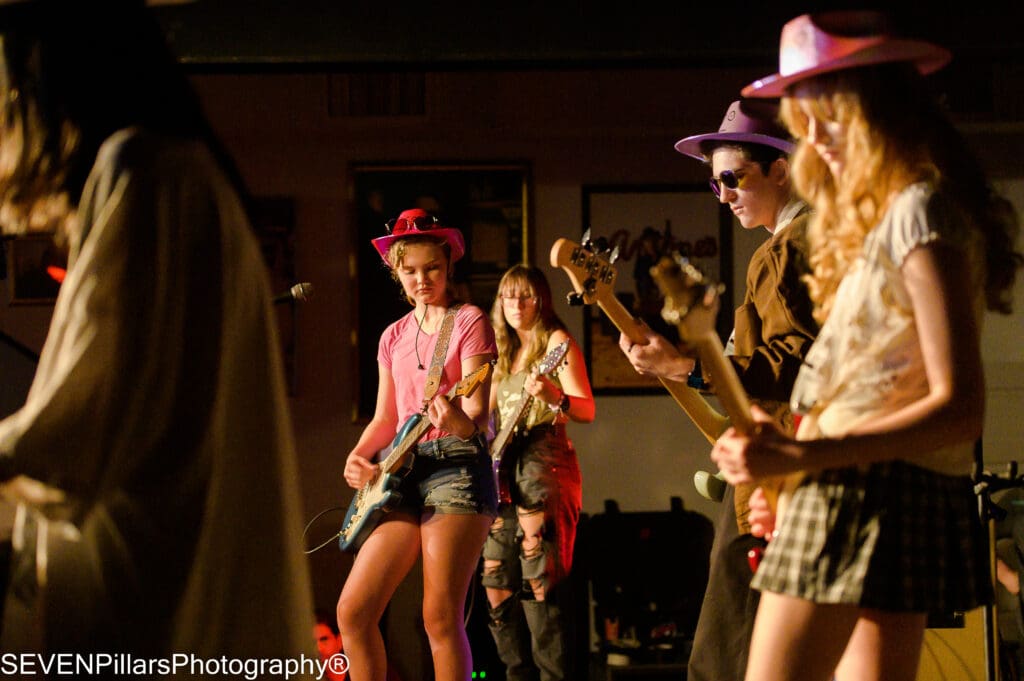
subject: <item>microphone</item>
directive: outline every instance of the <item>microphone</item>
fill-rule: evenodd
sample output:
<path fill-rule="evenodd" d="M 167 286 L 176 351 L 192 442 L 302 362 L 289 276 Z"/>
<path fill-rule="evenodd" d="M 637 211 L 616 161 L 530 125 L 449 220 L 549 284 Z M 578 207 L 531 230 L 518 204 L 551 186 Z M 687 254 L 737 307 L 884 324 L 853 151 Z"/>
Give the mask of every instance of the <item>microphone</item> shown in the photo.
<path fill-rule="evenodd" d="M 304 302 L 308 301 L 311 297 L 313 292 L 313 285 L 308 282 L 303 282 L 294 285 L 285 292 L 273 297 L 272 302 L 275 305 L 284 303 L 297 301 Z"/>

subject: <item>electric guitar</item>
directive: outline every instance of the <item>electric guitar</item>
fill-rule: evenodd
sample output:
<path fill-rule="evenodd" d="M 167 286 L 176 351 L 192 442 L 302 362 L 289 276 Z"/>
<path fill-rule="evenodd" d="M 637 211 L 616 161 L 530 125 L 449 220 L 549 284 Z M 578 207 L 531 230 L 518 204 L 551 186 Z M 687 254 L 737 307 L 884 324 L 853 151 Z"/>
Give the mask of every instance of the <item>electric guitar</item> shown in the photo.
<path fill-rule="evenodd" d="M 598 248 L 585 236 L 583 245 L 561 238 L 554 243 L 550 255 L 550 265 L 563 269 L 569 277 L 574 289 L 569 295 L 570 304 L 597 304 L 617 328 L 635 344 L 647 344 L 645 333 L 640 323 L 622 304 L 615 295 L 614 288 L 617 272 L 612 263 L 614 256 L 610 257 Z M 684 382 L 661 378 L 660 381 L 705 437 L 713 444 L 728 425 L 728 420 L 714 409 L 696 389 L 690 387 Z"/>
<path fill-rule="evenodd" d="M 355 552 L 387 513 L 400 503 L 402 497 L 396 490 L 412 467 L 413 461 L 412 451 L 420 439 L 431 426 L 425 409 L 409 417 L 399 430 L 392 443 L 392 450 L 384 460 L 378 464 L 378 473 L 356 493 L 351 502 L 338 536 L 340 550 Z M 489 378 L 493 365 L 489 361 L 466 376 L 444 395 L 449 400 L 457 396 L 469 397 Z"/>
<path fill-rule="evenodd" d="M 651 270 L 651 275 L 664 297 L 662 316 L 666 322 L 676 325 L 683 340 L 696 349 L 704 366 L 708 367 L 713 380 L 715 392 L 725 408 L 735 429 L 742 434 L 752 433 L 758 427 L 751 414 L 750 403 L 732 365 L 726 357 L 720 340 L 715 330 L 714 323 L 723 286 L 709 282 L 703 273 L 683 258 L 663 257 Z M 746 516 L 745 506 L 750 494 L 756 486 L 762 487 L 770 506 L 778 517 L 781 513 L 779 497 L 782 489 L 789 489 L 799 480 L 800 474 L 794 476 L 774 477 L 759 481 L 757 485 L 740 485 L 736 492 L 738 522 L 741 532 L 749 532 L 749 525 L 738 519 Z"/>
<path fill-rule="evenodd" d="M 524 416 L 532 405 L 534 398 L 524 388 L 520 394 L 518 403 L 509 417 L 503 423 L 501 428 L 492 442 L 490 450 L 495 478 L 497 484 L 499 504 L 512 504 L 511 485 L 514 480 L 513 466 L 516 458 L 503 456 L 512 438 L 517 431 Z M 548 375 L 554 373 L 562 366 L 570 345 L 570 340 L 565 340 L 547 353 L 536 368 L 539 375 Z"/>

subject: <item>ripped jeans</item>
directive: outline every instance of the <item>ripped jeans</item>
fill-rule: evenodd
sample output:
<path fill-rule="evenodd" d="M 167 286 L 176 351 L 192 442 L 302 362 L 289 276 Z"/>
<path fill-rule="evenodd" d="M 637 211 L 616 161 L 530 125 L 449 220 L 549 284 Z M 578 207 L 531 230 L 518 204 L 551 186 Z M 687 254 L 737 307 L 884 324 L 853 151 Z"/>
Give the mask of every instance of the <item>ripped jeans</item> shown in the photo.
<path fill-rule="evenodd" d="M 485 588 L 512 592 L 510 597 L 490 610 L 490 628 L 509 681 L 571 678 L 572 626 L 566 619 L 572 615 L 561 594 L 568 596 L 568 590 L 556 589 L 570 573 L 577 525 L 582 505 L 581 476 L 575 452 L 563 426 L 542 425 L 532 428 L 505 456 L 518 456 L 515 483 L 511 488 L 513 504 L 500 507 L 483 548 L 482 584 Z"/>

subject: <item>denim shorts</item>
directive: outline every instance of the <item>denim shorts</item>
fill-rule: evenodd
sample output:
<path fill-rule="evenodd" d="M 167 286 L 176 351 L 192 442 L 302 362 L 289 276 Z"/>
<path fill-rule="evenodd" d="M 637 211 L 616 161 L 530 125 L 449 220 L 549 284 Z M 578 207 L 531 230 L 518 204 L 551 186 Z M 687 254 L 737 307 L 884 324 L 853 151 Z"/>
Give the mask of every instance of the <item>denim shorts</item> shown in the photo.
<path fill-rule="evenodd" d="M 397 489 L 402 499 L 394 509 L 418 516 L 423 509 L 429 508 L 439 513 L 464 514 L 483 514 L 494 518 L 497 513 L 497 494 L 490 456 L 482 434 L 468 441 L 452 436 L 426 441 L 416 446 L 412 467 Z"/>

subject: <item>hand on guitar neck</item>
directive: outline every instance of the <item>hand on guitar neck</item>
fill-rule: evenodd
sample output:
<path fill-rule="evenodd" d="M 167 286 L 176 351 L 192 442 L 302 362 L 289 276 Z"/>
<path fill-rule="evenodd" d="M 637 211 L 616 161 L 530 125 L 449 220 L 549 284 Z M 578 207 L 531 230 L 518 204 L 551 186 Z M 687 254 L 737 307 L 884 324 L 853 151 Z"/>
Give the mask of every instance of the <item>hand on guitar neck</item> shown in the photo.
<path fill-rule="evenodd" d="M 757 421 L 769 419 L 763 414 L 756 420 L 748 398 L 731 363 L 724 353 L 724 349 L 715 329 L 722 286 L 708 281 L 701 272 L 684 259 L 664 257 L 651 270 L 652 277 L 665 298 L 662 316 L 668 322 L 676 325 L 683 340 L 696 350 L 703 364 L 714 378 L 715 393 L 725 408 L 731 420 L 733 432 L 743 435 L 756 434 L 764 425 Z M 730 478 L 728 471 L 723 471 L 724 476 L 706 476 L 702 483 L 710 490 L 715 486 L 710 484 L 715 477 L 744 486 L 737 493 L 737 518 L 741 531 L 749 531 L 746 507 L 755 483 L 762 482 L 765 496 L 771 508 L 775 510 L 777 503 L 777 480 L 769 479 L 758 481 L 750 477 L 744 479 Z"/>
<path fill-rule="evenodd" d="M 595 244 L 585 234 L 582 245 L 563 238 L 555 241 L 550 254 L 550 262 L 553 267 L 561 268 L 569 277 L 574 289 L 569 295 L 570 304 L 597 304 L 619 331 L 633 344 L 644 345 L 649 342 L 647 327 L 624 307 L 615 294 L 615 284 L 617 272 L 613 264 L 617 256 L 616 250 L 609 253 L 599 243 Z M 727 419 L 713 409 L 698 391 L 688 386 L 686 382 L 659 376 L 660 381 L 707 439 L 713 443 L 728 425 Z"/>
<path fill-rule="evenodd" d="M 637 342 L 625 333 L 620 333 L 619 346 L 637 373 L 680 383 L 686 383 L 696 364 L 692 358 L 684 357 L 673 344 L 661 335 L 653 331 L 644 322 L 639 322 L 639 330 L 644 336 L 643 342 Z"/>

